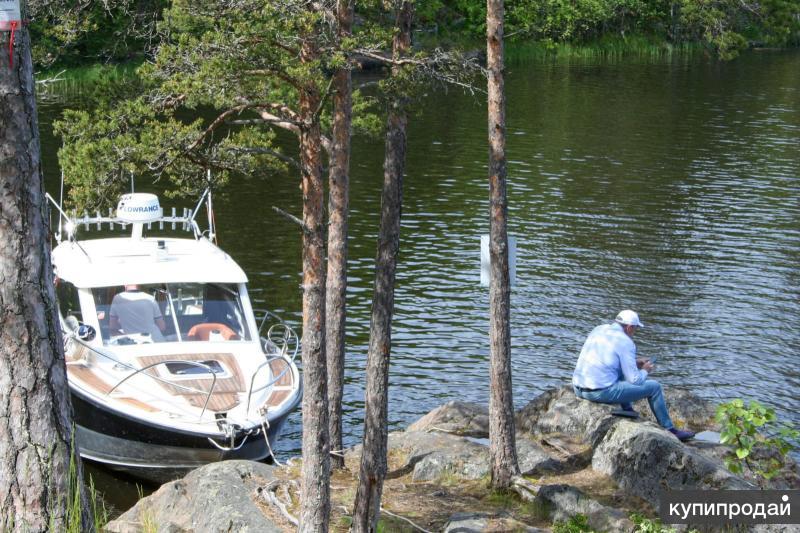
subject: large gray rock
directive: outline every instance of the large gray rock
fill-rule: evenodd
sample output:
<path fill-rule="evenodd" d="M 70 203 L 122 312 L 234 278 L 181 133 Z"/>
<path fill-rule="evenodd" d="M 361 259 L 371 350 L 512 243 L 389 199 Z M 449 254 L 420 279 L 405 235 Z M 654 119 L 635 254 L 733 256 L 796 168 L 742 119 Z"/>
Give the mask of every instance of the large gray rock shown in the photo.
<path fill-rule="evenodd" d="M 464 475 L 471 479 L 475 476 L 480 477 L 488 472 L 488 460 L 484 462 L 485 453 L 477 451 L 472 444 L 488 445 L 488 410 L 481 405 L 470 403 L 452 401 L 433 410 L 408 427 L 403 437 L 397 436 L 394 440 L 390 439 L 390 447 L 402 442 L 404 447 L 416 449 L 411 459 L 421 453 L 432 452 L 419 462 L 415 469 L 415 479 L 432 479 L 448 470 L 453 471 L 459 469 L 453 462 L 464 464 L 467 471 Z M 521 432 L 516 435 L 517 452 L 521 474 L 528 475 L 561 472 L 572 462 L 570 457 L 551 453 L 540 444 Z M 415 434 L 420 432 L 437 433 L 472 437 L 466 453 L 463 442 L 449 437 L 422 437 Z M 452 451 L 430 449 L 441 445 L 454 446 Z M 477 466 L 476 461 L 482 462 Z"/>
<path fill-rule="evenodd" d="M 487 475 L 489 470 L 488 447 L 478 439 L 433 431 L 391 432 L 388 437 L 388 447 L 390 455 L 402 457 L 405 464 L 389 473 L 390 478 L 411 473 L 414 481 L 445 481 L 449 479 L 478 479 Z M 345 451 L 345 465 L 354 474 L 358 472 L 362 447 L 358 445 Z"/>
<path fill-rule="evenodd" d="M 595 530 L 620 532 L 633 530 L 634 525 L 629 519 L 625 511 L 605 506 L 591 498 L 575 487 L 562 484 L 545 485 L 540 488 L 535 500 L 536 505 L 551 521 L 567 522 L 572 517 L 579 514 L 585 515 L 589 526 Z"/>
<path fill-rule="evenodd" d="M 621 488 L 646 500 L 654 506 L 659 507 L 659 490 L 703 489 L 744 489 L 755 488 L 751 484 L 733 475 L 718 463 L 677 440 L 673 435 L 653 424 L 621 420 L 610 429 L 596 449 L 592 458 L 592 468 L 611 477 Z"/>
<path fill-rule="evenodd" d="M 257 532 L 278 533 L 284 530 L 265 518 L 252 499 L 257 488 L 274 478 L 272 466 L 249 461 L 226 461 L 207 465 L 193 471 L 182 479 L 165 484 L 151 495 L 141 500 L 131 509 L 107 526 L 106 531 L 118 533 L 130 533 L 152 528 L 161 533 L 204 532 Z"/>
<path fill-rule="evenodd" d="M 611 426 L 618 422 L 618 418 L 611 416 L 610 411 L 618 407 L 599 404 L 576 398 L 571 388 L 563 387 L 555 389 L 549 389 L 516 413 L 516 425 L 518 430 L 535 435 L 555 434 L 568 437 L 585 442 L 593 446 L 600 442 L 605 434 Z"/>
<path fill-rule="evenodd" d="M 719 426 L 715 420 L 716 407 L 713 403 L 689 391 L 675 387 L 665 386 L 663 390 L 672 421 L 678 428 L 689 428 L 695 431 L 709 430 L 718 431 Z M 645 398 L 634 403 L 634 408 L 648 421 L 657 422 Z"/>
<path fill-rule="evenodd" d="M 494 515 L 483 513 L 458 513 L 450 517 L 442 533 L 465 533 L 504 532 L 535 533 L 543 533 L 546 531 L 539 528 L 533 527 L 508 517 L 500 515 Z"/>
<path fill-rule="evenodd" d="M 451 401 L 433 410 L 412 424 L 406 430 L 410 432 L 429 431 L 441 431 L 454 434 L 482 438 L 488 438 L 489 430 L 489 417 L 487 408 L 478 404 L 455 401 Z"/>
<path fill-rule="evenodd" d="M 524 434 L 518 433 L 516 436 L 516 446 L 519 466 L 521 475 L 530 476 L 561 473 L 574 466 L 576 462 L 573 456 L 567 456 L 552 453 L 541 445 Z"/>
<path fill-rule="evenodd" d="M 489 527 L 489 523 L 491 516 L 484 513 L 459 513 L 450 517 L 442 533 L 480 533 L 486 531 Z"/>
<path fill-rule="evenodd" d="M 592 446 L 597 446 L 607 432 L 621 419 L 611 415 L 611 411 L 620 406 L 593 403 L 576 397 L 570 385 L 547 390 L 516 413 L 516 429 L 536 435 L 556 434 L 577 439 Z M 713 419 L 715 410 L 711 403 L 687 391 L 667 386 L 664 390 L 670 414 L 676 426 L 699 430 L 717 428 Z M 645 420 L 655 421 L 646 399 L 634 403 L 635 408 Z"/>
<path fill-rule="evenodd" d="M 486 476 L 489 471 L 489 463 L 488 448 L 484 445 L 460 436 L 437 432 L 407 432 L 390 435 L 389 444 L 390 449 L 401 449 L 407 453 L 407 465 L 413 469 L 412 480 L 417 481 L 435 481 L 449 478 L 474 480 Z"/>

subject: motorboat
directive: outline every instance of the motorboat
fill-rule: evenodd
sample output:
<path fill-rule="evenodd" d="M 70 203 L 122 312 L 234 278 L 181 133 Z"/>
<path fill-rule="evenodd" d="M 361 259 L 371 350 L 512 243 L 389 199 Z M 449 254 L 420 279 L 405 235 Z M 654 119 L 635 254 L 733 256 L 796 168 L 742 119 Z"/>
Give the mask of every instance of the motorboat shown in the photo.
<path fill-rule="evenodd" d="M 123 195 L 114 213 L 69 215 L 50 197 L 60 216 L 52 256 L 60 323 L 80 457 L 157 483 L 176 478 L 201 465 L 227 459 L 267 460 L 286 420 L 301 400 L 302 382 L 295 361 L 300 343 L 295 331 L 270 311 L 253 309 L 248 293 L 246 274 L 234 260 L 217 245 L 210 191 L 205 192 L 193 210 L 187 207 L 166 216 L 156 194 L 134 193 Z M 196 219 L 204 204 L 208 213 L 208 228 L 202 231 Z M 95 238 L 87 238 L 90 231 L 98 232 Z"/>

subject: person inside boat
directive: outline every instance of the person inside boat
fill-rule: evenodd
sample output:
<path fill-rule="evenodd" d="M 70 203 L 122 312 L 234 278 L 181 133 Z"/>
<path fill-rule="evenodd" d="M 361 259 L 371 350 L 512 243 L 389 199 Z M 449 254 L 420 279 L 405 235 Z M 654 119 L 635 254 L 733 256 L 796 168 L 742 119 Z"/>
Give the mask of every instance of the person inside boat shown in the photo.
<path fill-rule="evenodd" d="M 126 334 L 142 334 L 149 335 L 153 342 L 160 342 L 164 340 L 163 333 L 165 331 L 166 325 L 160 309 L 153 296 L 140 290 L 138 284 L 125 285 L 125 291 L 115 295 L 112 301 L 109 313 L 110 317 L 109 325 L 112 332 L 120 331 Z"/>
<path fill-rule="evenodd" d="M 655 364 L 649 360 L 636 360 L 636 347 L 632 339 L 636 331 L 643 326 L 636 312 L 632 310 L 623 310 L 617 316 L 614 323 L 597 326 L 589 335 L 583 346 L 574 371 L 572 381 L 576 396 L 593 402 L 609 404 L 620 404 L 623 410 L 614 413 L 635 418 L 639 416 L 632 408 L 632 402 L 640 399 L 647 398 L 652 411 L 659 424 L 682 441 L 687 441 L 694 437 L 694 432 L 676 429 L 669 415 L 661 384 L 657 380 L 647 379 Z"/>

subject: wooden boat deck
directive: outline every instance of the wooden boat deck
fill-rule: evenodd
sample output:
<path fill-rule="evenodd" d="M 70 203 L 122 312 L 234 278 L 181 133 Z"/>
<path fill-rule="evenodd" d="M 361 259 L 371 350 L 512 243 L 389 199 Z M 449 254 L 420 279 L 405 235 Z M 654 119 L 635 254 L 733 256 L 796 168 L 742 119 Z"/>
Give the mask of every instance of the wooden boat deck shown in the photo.
<path fill-rule="evenodd" d="M 213 394 L 207 395 L 214 378 L 203 376 L 178 380 L 169 383 L 162 381 L 165 377 L 158 372 L 158 367 L 154 367 L 143 372 L 161 379 L 156 382 L 172 396 L 184 398 L 191 406 L 202 408 L 208 398 L 207 410 L 214 412 L 226 412 L 238 406 L 246 397 L 247 383 L 233 354 L 220 353 L 218 354 L 191 354 L 144 356 L 137 359 L 142 368 L 155 363 L 170 361 L 201 361 L 216 360 L 223 364 L 229 375 L 217 378 Z M 273 386 L 270 396 L 259 407 L 268 410 L 277 407 L 287 399 L 295 389 L 293 373 L 289 367 L 289 363 L 281 359 L 273 359 L 269 364 L 273 376 L 277 376 L 282 372 L 286 371 Z M 81 364 L 67 364 L 67 370 L 70 378 L 101 394 L 109 394 L 115 385 L 105 380 L 93 367 Z M 113 399 L 150 413 L 162 410 L 138 398 L 119 395 L 116 390 Z"/>
<path fill-rule="evenodd" d="M 75 364 L 67 365 L 67 372 L 70 378 L 82 382 L 86 387 L 107 395 L 113 389 L 113 384 L 109 383 L 99 376 L 95 372 L 91 367 Z M 161 410 L 136 398 L 120 396 L 114 396 L 115 400 L 122 402 L 148 412 L 156 412 Z"/>

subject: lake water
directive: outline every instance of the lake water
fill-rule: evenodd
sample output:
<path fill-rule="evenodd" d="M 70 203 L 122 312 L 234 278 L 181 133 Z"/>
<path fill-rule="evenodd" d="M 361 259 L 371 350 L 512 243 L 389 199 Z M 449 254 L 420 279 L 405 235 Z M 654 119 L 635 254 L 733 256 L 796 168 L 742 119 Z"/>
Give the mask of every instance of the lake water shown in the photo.
<path fill-rule="evenodd" d="M 688 387 L 708 399 L 753 398 L 776 407 L 783 417 L 800 423 L 800 88 L 800 53 L 795 52 L 751 52 L 728 64 L 696 59 L 511 65 L 507 73 L 510 233 L 517 238 L 517 277 L 512 296 L 512 352 L 515 407 L 520 408 L 546 388 L 568 382 L 585 334 L 624 308 L 636 309 L 647 327 L 635 336 L 639 354 L 659 358 L 654 376 L 668 387 Z M 484 100 L 456 91 L 432 91 L 419 100 L 419 113 L 409 120 L 409 140 L 392 350 L 389 412 L 391 428 L 398 430 L 436 406 L 450 400 L 488 402 L 488 290 L 479 285 L 479 242 L 488 229 L 487 143 Z M 220 243 L 248 272 L 255 305 L 273 307 L 297 326 L 301 321 L 301 252 L 299 231 L 270 209 L 273 204 L 298 215 L 302 208 L 297 175 L 266 175 L 235 183 L 215 200 Z M 344 433 L 348 446 L 360 442 L 369 321 L 382 172 L 383 140 L 355 139 L 352 157 L 352 199 Z M 48 129 L 64 103 L 40 104 L 45 169 L 51 194 L 57 192 L 56 142 Z M 300 453 L 300 412 L 294 413 L 276 450 L 280 459 Z"/>

